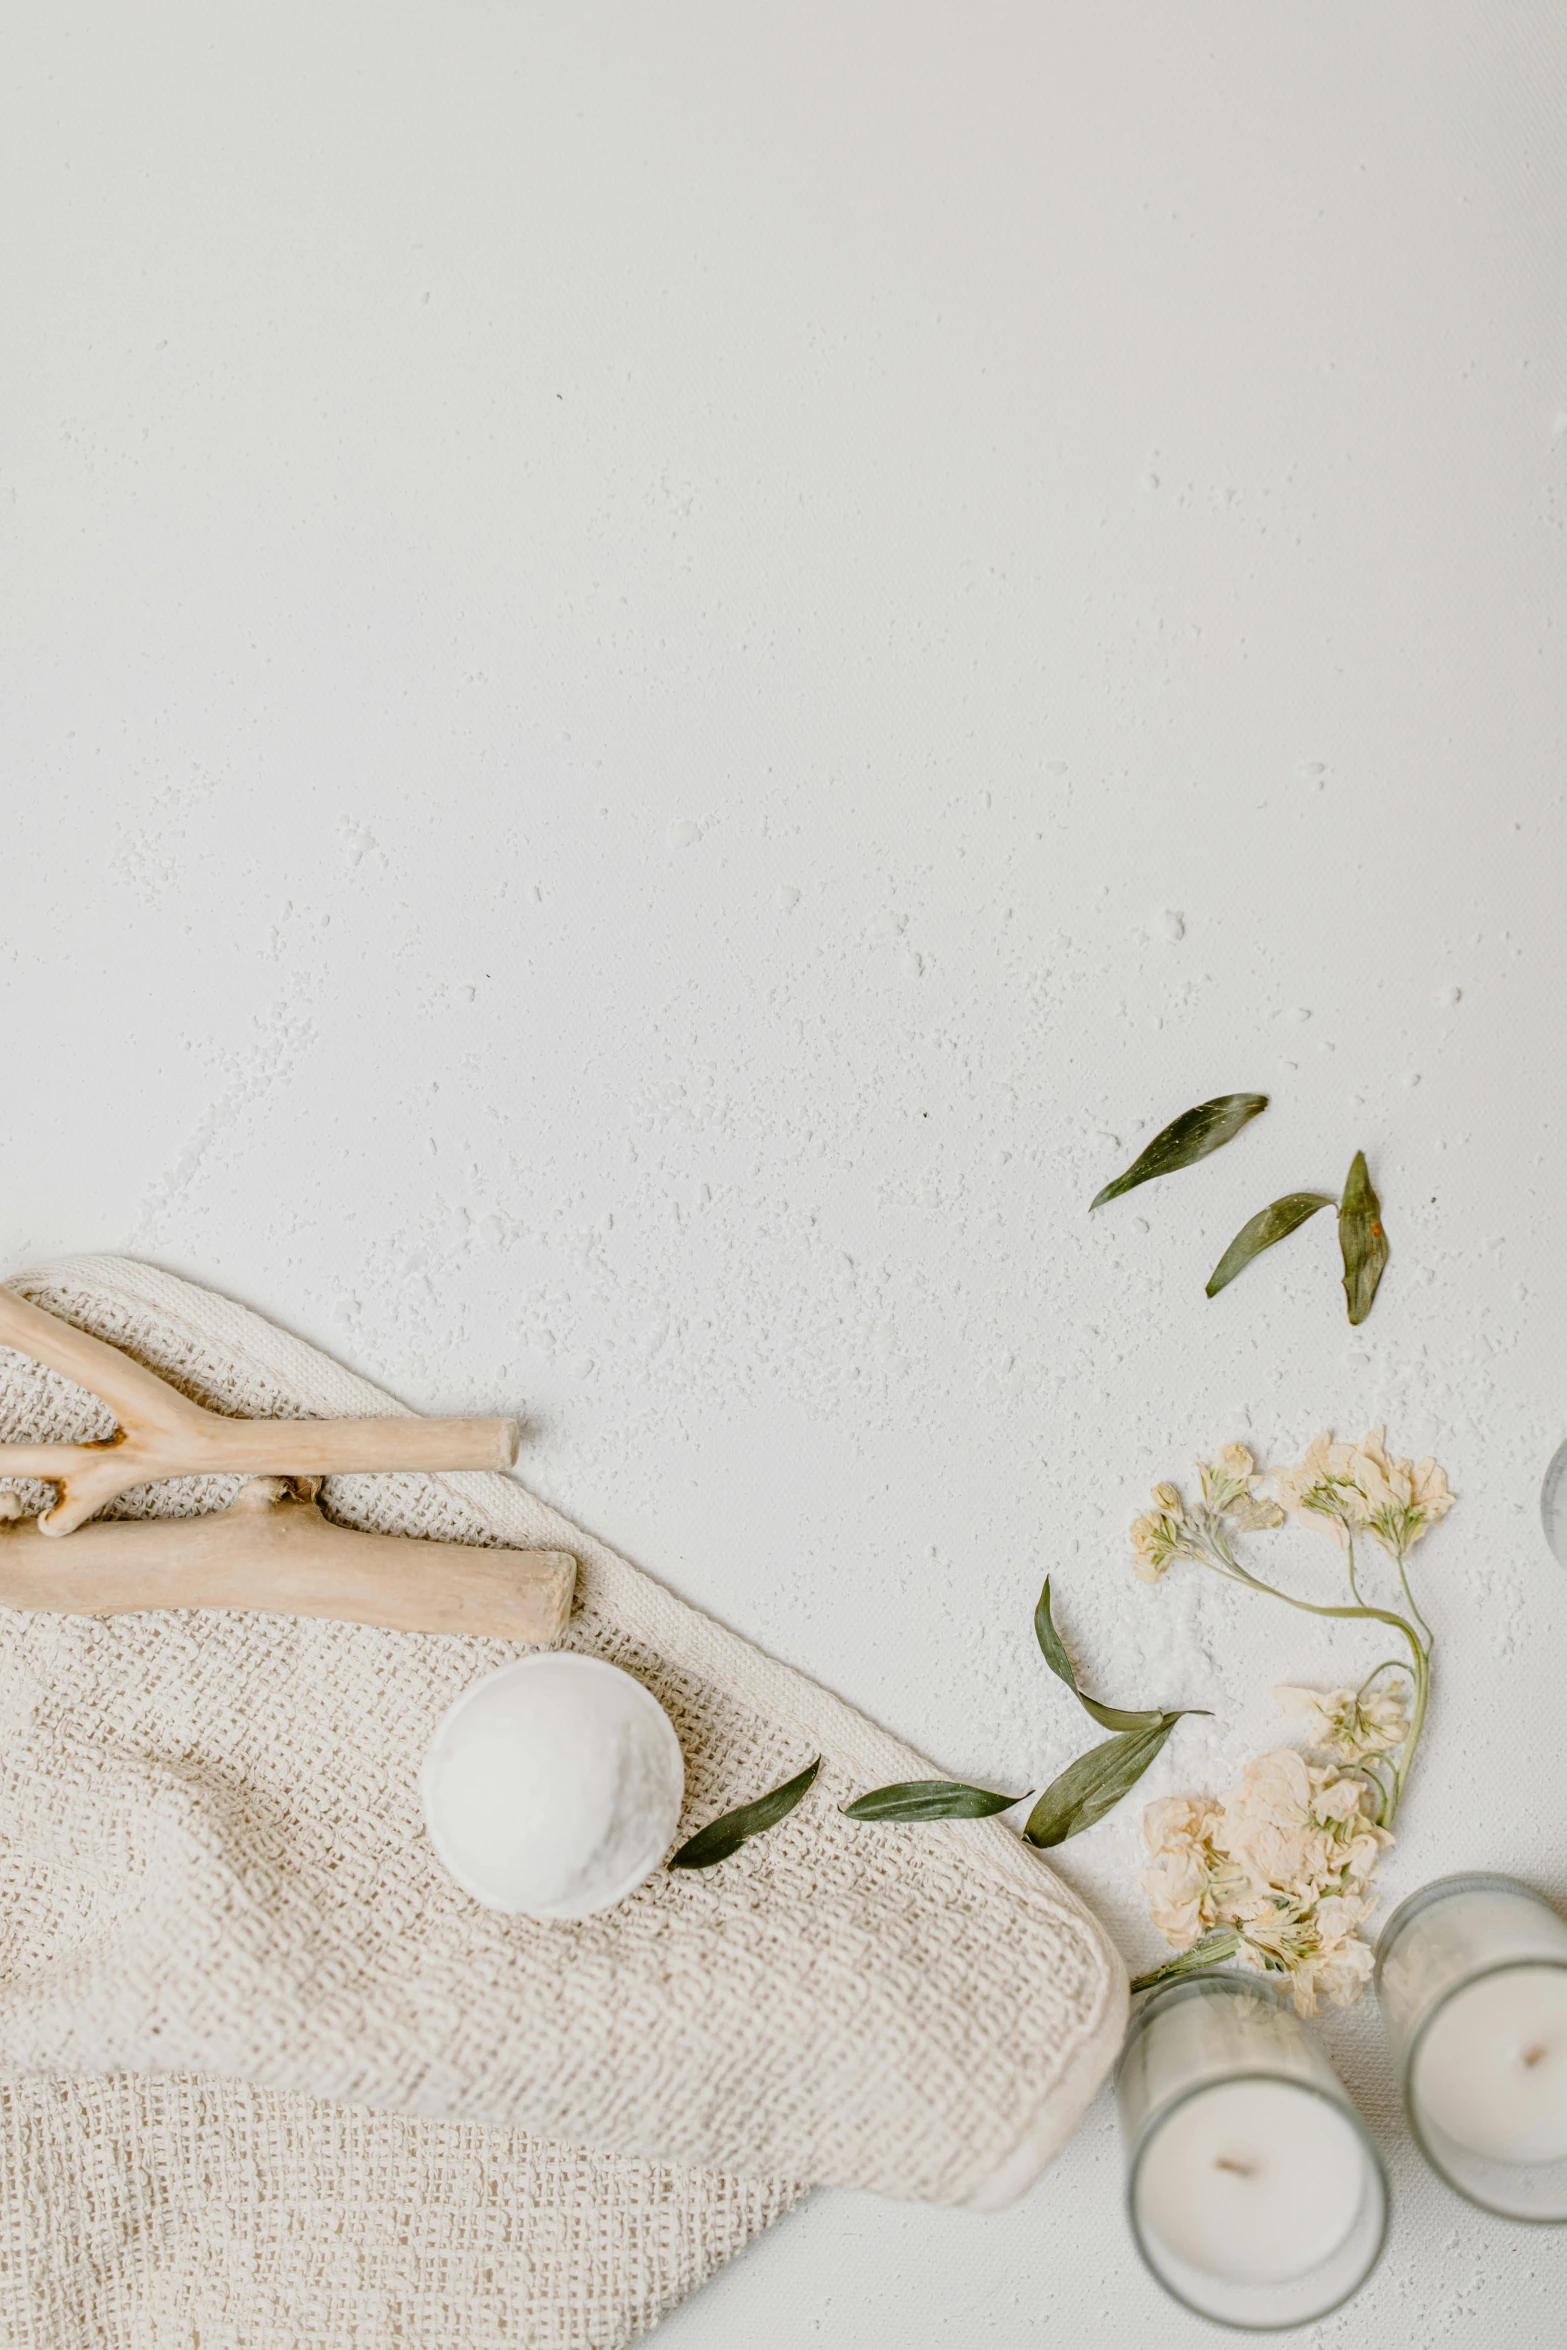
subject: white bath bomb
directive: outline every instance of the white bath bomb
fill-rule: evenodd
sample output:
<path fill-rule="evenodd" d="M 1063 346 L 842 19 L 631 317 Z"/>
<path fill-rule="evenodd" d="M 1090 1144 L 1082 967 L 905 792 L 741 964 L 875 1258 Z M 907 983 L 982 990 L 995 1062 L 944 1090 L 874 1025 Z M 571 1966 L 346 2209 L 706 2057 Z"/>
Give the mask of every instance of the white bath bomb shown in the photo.
<path fill-rule="evenodd" d="M 444 1715 L 426 1755 L 418 1782 L 426 1825 L 439 1857 L 460 1887 L 488 1908 L 546 1918 L 580 1918 L 611 1908 L 637 1888 L 664 1858 L 678 1821 L 684 1790 L 683 1758 L 668 1715 L 643 1685 L 619 1668 L 591 1657 L 552 1651 L 507 1665 L 470 1687 Z"/>

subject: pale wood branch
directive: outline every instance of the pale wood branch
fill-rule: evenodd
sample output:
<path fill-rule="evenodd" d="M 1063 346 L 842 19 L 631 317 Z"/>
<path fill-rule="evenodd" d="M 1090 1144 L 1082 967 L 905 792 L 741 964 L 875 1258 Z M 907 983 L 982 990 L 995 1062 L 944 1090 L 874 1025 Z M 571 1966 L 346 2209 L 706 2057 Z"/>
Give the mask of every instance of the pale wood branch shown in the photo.
<path fill-rule="evenodd" d="M 361 1420 L 246 1420 L 229 1418 L 196 1404 L 118 1350 L 0 1286 L 0 1342 L 35 1359 L 97 1394 L 121 1422 L 116 1435 L 98 1444 L 0 1444 L 0 1476 L 40 1478 L 57 1484 L 59 1501 L 36 1525 L 46 1538 L 70 1534 L 110 1501 L 143 1482 L 212 1474 L 319 1476 L 400 1470 L 505 1469 L 515 1462 L 520 1434 L 516 1420 L 392 1417 Z"/>
<path fill-rule="evenodd" d="M 43 1536 L 38 1519 L 0 1517 L 0 1607 L 91 1615 L 158 1609 L 240 1609 L 359 1622 L 401 1631 L 470 1634 L 546 1646 L 560 1636 L 569 1615 L 577 1561 L 567 1552 L 481 1548 L 360 1532 L 327 1521 L 311 1494 L 293 1494 L 280 1479 L 249 1483 L 228 1510 L 190 1519 L 100 1521 L 79 1529 L 63 1549 Z"/>

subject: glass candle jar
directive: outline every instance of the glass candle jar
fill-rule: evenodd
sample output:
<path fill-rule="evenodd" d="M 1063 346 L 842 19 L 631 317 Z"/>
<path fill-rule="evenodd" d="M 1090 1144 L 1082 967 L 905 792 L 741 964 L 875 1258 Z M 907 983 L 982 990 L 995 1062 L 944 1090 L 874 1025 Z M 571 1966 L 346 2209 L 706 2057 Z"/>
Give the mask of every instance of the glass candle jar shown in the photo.
<path fill-rule="evenodd" d="M 1404 1902 L 1391 1917 L 1379 1940 L 1375 1984 L 1415 2138 L 1433 2169 L 1470 2202 L 1508 2218 L 1547 2223 L 1567 2221 L 1567 1924 L 1533 1888 L 1503 1875 L 1465 1874 L 1438 1880 Z"/>
<path fill-rule="evenodd" d="M 1388 2196 L 1381 2158 L 1333 2071 L 1295 2015 L 1253 1977 L 1204 1970 L 1153 1991 L 1132 2019 L 1117 2075 L 1117 2094 L 1128 2159 L 1128 2209 L 1132 2233 L 1146 2266 L 1173 2297 L 1207 2319 L 1253 2330 L 1287 2329 L 1317 2319 L 1349 2299 L 1374 2267 L 1386 2235 Z"/>
<path fill-rule="evenodd" d="M 1558 1563 L 1567 1566 L 1567 1441 L 1556 1450 L 1547 1468 L 1541 1491 L 1541 1518 L 1546 1540 Z"/>

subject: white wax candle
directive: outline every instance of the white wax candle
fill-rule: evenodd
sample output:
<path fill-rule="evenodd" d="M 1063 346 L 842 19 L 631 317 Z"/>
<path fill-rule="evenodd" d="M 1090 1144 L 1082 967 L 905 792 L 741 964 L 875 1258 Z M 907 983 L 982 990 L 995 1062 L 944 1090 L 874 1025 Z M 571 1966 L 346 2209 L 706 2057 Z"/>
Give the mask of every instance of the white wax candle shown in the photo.
<path fill-rule="evenodd" d="M 1447 1999 L 1428 2027 L 1417 2054 L 1411 2088 L 1420 2115 L 1457 2144 L 1482 2157 L 1519 2165 L 1550 2164 L 1567 2158 L 1567 1969 L 1543 1966 L 1512 1968 L 1474 1982 Z"/>
<path fill-rule="evenodd" d="M 1303 2276 L 1329 2258 L 1345 2241 L 1361 2209 L 1366 2189 L 1366 2156 L 1352 2122 L 1330 2101 L 1280 2080 L 1226 2080 L 1189 2098 L 1154 2132 L 1141 2161 L 1136 2191 L 1139 2225 L 1175 2258 L 1215 2278 L 1243 2284 L 1277 2284 Z"/>

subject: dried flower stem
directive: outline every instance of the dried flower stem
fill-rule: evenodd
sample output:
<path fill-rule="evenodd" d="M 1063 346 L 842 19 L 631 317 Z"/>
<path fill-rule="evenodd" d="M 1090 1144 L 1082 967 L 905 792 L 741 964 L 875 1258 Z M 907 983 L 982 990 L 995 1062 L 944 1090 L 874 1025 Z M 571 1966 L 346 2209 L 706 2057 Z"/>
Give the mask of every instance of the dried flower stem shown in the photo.
<path fill-rule="evenodd" d="M 1357 1930 L 1370 1908 L 1370 1881 L 1406 1788 L 1429 1703 L 1434 1641 L 1411 1587 L 1406 1560 L 1415 1543 L 1450 1510 L 1454 1498 L 1436 1461 L 1394 1458 L 1379 1427 L 1355 1446 L 1316 1436 L 1300 1463 L 1272 1472 L 1277 1498 L 1264 1497 L 1248 1448 L 1231 1444 L 1199 1466 L 1202 1499 L 1189 1507 L 1177 1486 L 1161 1482 L 1131 1529 L 1134 1569 L 1144 1582 L 1157 1582 L 1176 1559 L 1194 1561 L 1230 1580 L 1322 1618 L 1380 1623 L 1397 1634 L 1409 1654 L 1372 1665 L 1357 1689 L 1279 1688 L 1274 1694 L 1286 1711 L 1305 1717 L 1320 1763 L 1283 1749 L 1249 1763 L 1243 1783 L 1223 1798 L 1164 1798 L 1145 1810 L 1144 1834 L 1151 1858 L 1142 1878 L 1154 1919 L 1177 1955 L 1133 1984 L 1140 1991 L 1236 1958 L 1254 1971 L 1289 1975 L 1298 2011 L 1313 2013 L 1320 1995 L 1347 2005 L 1360 1995 L 1372 1970 L 1371 1951 Z M 1270 1583 L 1237 1558 L 1230 1536 L 1280 1526 L 1288 1510 L 1297 1510 L 1335 1539 L 1345 1555 L 1350 1604 L 1316 1602 Z M 1407 1614 L 1374 1603 L 1361 1588 L 1355 1541 L 1363 1533 L 1385 1550 L 1396 1566 Z"/>
<path fill-rule="evenodd" d="M 1356 1604 L 1338 1605 L 1312 1602 L 1265 1581 L 1242 1564 L 1234 1554 L 1220 1513 L 1200 1503 L 1189 1510 L 1182 1527 L 1179 1548 L 1187 1555 L 1233 1581 L 1277 1599 L 1294 1608 L 1326 1618 L 1378 1621 L 1398 1633 L 1408 1645 L 1413 1691 L 1409 1729 L 1395 1761 L 1387 1760 L 1388 1779 L 1376 1768 L 1382 1757 L 1358 1766 L 1378 1792 L 1377 1825 L 1392 1827 L 1426 1715 L 1431 1683 L 1431 1634 L 1412 1598 L 1402 1551 L 1394 1552 L 1412 1619 L 1364 1601 L 1357 1579 L 1353 1529 L 1345 1525 L 1348 1578 Z M 1404 1660 L 1390 1660 L 1375 1668 L 1362 1690 L 1384 1670 L 1404 1670 Z"/>
<path fill-rule="evenodd" d="M 1155 1968 L 1132 1979 L 1129 1990 L 1135 1994 L 1169 1983 L 1222 1964 L 1239 1952 L 1241 1938 L 1238 1930 L 1231 1926 L 1212 1931 L 1190 1948 Z"/>

